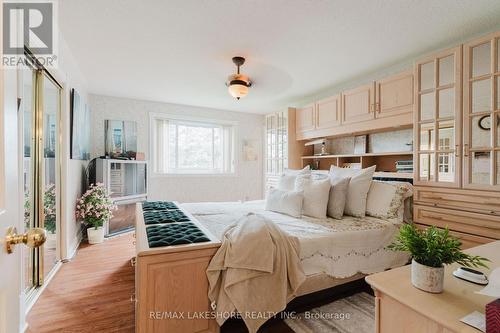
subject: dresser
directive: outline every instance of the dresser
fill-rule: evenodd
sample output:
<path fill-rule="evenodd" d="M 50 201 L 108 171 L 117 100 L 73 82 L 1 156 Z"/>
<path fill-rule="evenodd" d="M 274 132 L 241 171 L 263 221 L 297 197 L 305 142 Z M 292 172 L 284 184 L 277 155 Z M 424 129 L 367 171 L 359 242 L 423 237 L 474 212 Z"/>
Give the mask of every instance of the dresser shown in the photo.
<path fill-rule="evenodd" d="M 485 304 L 492 302 L 494 298 L 474 293 L 484 287 L 467 282 L 454 277 L 451 273 L 460 265 L 454 264 L 445 267 L 444 291 L 440 294 L 427 293 L 412 286 L 411 281 L 411 270 L 409 265 L 384 272 L 371 275 L 365 278 L 374 290 L 376 298 L 376 333 L 479 333 L 480 331 L 461 322 L 460 318 L 474 311 L 485 312 Z M 490 269 L 481 269 L 487 276 L 495 268 L 500 267 L 500 240 L 466 250 L 469 253 L 483 256 L 491 260 Z"/>

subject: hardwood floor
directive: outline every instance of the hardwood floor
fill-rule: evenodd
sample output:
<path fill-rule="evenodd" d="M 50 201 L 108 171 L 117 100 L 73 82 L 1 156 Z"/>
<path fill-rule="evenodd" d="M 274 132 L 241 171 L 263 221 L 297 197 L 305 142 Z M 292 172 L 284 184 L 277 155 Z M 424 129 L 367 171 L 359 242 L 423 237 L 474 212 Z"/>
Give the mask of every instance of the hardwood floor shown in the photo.
<path fill-rule="evenodd" d="M 57 273 L 30 312 L 27 319 L 29 327 L 27 333 L 63 332 L 67 333 L 118 332 L 123 333 L 134 332 L 134 306 L 130 299 L 134 291 L 134 270 L 129 261 L 135 255 L 132 233 L 127 233 L 107 240 L 103 244 L 95 245 L 82 244 L 76 256 L 71 262 L 64 264 Z M 363 279 L 346 285 L 298 298 L 290 303 L 287 310 L 301 312 L 330 302 L 334 300 L 362 290 L 370 291 Z M 282 320 L 269 320 L 259 331 L 259 333 L 294 333 Z M 221 333 L 244 333 L 248 332 L 242 320 L 229 320 L 221 327 Z"/>
<path fill-rule="evenodd" d="M 128 233 L 106 240 L 103 244 L 95 245 L 82 244 L 76 256 L 71 262 L 64 264 L 50 283 L 30 312 L 27 319 L 29 327 L 27 332 L 32 333 L 65 332 L 65 333 L 116 332 L 125 333 L 134 331 L 134 306 L 130 299 L 134 291 L 134 270 L 130 264 L 130 259 L 135 256 L 132 233 Z M 269 321 L 258 333 L 294 333 L 283 321 Z M 235 333 L 248 332 L 242 321 L 235 321 L 226 323 L 221 331 Z"/>
<path fill-rule="evenodd" d="M 30 312 L 27 319 L 29 327 L 28 332 L 33 333 L 58 332 L 77 332 L 81 333 L 90 332 L 134 332 L 134 306 L 130 299 L 134 291 L 134 271 L 130 264 L 130 260 L 134 255 L 134 248 L 132 244 L 132 234 L 128 233 L 108 240 L 102 244 L 90 246 L 83 243 L 76 256 L 71 262 L 64 264 L 48 286 Z"/>

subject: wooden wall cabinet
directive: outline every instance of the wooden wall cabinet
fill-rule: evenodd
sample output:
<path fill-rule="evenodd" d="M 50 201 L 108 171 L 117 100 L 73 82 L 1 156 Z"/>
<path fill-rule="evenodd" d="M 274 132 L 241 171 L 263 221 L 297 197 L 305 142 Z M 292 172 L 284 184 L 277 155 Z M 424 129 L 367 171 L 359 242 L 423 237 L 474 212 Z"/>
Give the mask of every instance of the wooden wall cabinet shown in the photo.
<path fill-rule="evenodd" d="M 416 102 L 414 140 L 415 189 L 414 202 L 414 221 L 421 227 L 433 225 L 443 228 L 448 227 L 452 234 L 460 238 L 465 248 L 500 239 L 500 138 L 499 134 L 500 118 L 500 31 L 451 49 L 443 51 L 417 62 L 415 66 L 416 85 L 415 90 Z"/>
<path fill-rule="evenodd" d="M 391 117 L 402 114 L 413 112 L 414 98 L 414 88 L 413 71 L 407 71 L 376 82 L 376 87 L 375 118 L 382 118 Z"/>
<path fill-rule="evenodd" d="M 341 100 L 340 95 L 336 95 L 319 101 L 315 103 L 315 117 L 316 115 L 315 129 L 322 129 L 333 128 L 341 125 Z"/>
<path fill-rule="evenodd" d="M 416 83 L 415 87 L 416 105 L 414 116 L 414 153 L 415 184 L 420 185 L 450 187 L 461 187 L 461 165 L 462 111 L 462 95 L 461 82 L 462 50 L 460 46 L 430 56 L 420 60 L 415 65 L 415 73 Z"/>
<path fill-rule="evenodd" d="M 296 132 L 304 132 L 311 131 L 315 129 L 315 104 L 310 105 L 296 109 Z"/>
<path fill-rule="evenodd" d="M 372 83 L 350 90 L 342 92 L 342 121 L 344 124 L 348 124 L 375 119 L 375 83 Z"/>
<path fill-rule="evenodd" d="M 414 92 L 413 71 L 406 71 L 387 78 L 345 91 L 340 94 L 327 98 L 297 110 L 297 136 L 299 140 L 333 136 L 350 135 L 354 133 L 366 133 L 385 130 L 393 128 L 410 127 L 413 121 Z"/>
<path fill-rule="evenodd" d="M 499 191 L 500 187 L 500 64 L 500 31 L 464 44 L 464 86 L 464 161 L 463 188 Z"/>

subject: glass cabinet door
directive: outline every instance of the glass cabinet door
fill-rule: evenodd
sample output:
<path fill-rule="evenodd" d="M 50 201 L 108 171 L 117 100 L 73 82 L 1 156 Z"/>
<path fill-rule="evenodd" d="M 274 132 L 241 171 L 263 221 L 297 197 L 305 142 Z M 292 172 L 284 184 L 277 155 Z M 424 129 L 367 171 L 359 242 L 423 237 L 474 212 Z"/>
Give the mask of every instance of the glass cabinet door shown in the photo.
<path fill-rule="evenodd" d="M 266 189 L 273 185 L 277 185 L 277 176 L 281 175 L 288 166 L 288 112 L 285 111 L 281 112 L 277 112 L 266 116 L 265 133 L 265 185 Z"/>
<path fill-rule="evenodd" d="M 417 62 L 415 77 L 418 96 L 416 104 L 415 120 L 416 128 L 414 141 L 415 147 L 415 175 L 414 184 L 453 187 L 460 187 L 461 139 L 460 134 L 461 118 L 461 48 L 457 47 L 434 55 Z"/>
<path fill-rule="evenodd" d="M 500 134 L 499 130 L 500 104 L 500 45 L 499 41 L 500 33 L 480 39 L 464 45 L 464 152 L 465 166 L 464 179 L 464 187 L 479 189 L 500 189 Z"/>

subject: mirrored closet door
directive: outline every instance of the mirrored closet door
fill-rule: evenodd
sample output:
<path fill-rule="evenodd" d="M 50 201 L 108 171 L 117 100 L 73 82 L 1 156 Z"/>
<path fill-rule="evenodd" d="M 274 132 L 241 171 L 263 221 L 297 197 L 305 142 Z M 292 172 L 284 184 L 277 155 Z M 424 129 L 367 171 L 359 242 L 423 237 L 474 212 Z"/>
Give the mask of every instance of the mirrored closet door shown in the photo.
<path fill-rule="evenodd" d="M 60 191 L 60 129 L 61 87 L 46 70 L 35 62 L 30 60 L 30 53 L 26 52 L 26 58 L 30 65 L 19 70 L 20 89 L 19 94 L 19 122 L 22 127 L 22 162 L 24 197 L 24 221 L 25 233 L 29 228 L 40 227 L 47 230 L 47 240 L 42 247 L 34 249 L 24 248 L 25 292 L 29 299 L 50 275 L 60 258 L 59 251 Z"/>
<path fill-rule="evenodd" d="M 465 160 L 464 187 L 477 189 L 496 190 L 500 189 L 500 133 L 499 129 L 500 123 L 500 32 L 464 45 L 464 156 Z"/>
<path fill-rule="evenodd" d="M 460 187 L 461 161 L 461 48 L 457 47 L 436 54 L 417 62 L 415 75 L 417 95 L 415 118 L 416 130 L 414 143 L 416 152 L 414 164 L 416 168 L 415 184 L 452 187 Z"/>

